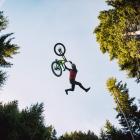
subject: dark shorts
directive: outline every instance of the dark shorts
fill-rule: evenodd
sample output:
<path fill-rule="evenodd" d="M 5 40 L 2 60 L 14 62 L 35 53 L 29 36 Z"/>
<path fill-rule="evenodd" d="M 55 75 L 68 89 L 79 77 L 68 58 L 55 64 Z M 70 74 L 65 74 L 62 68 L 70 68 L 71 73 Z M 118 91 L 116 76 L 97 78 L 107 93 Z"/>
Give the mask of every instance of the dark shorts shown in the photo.
<path fill-rule="evenodd" d="M 70 83 L 73 84 L 75 84 L 75 80 L 74 79 L 70 79 Z"/>

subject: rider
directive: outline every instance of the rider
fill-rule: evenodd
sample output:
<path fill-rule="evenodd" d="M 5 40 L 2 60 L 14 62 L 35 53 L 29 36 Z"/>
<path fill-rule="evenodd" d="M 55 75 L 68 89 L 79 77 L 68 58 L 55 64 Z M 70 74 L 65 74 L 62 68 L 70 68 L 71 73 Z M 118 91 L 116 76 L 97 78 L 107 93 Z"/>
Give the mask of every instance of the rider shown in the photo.
<path fill-rule="evenodd" d="M 71 86 L 71 88 L 70 89 L 66 89 L 65 91 L 68 96 L 68 91 L 74 91 L 75 87 L 75 85 L 77 85 L 82 88 L 85 92 L 88 92 L 90 90 L 90 86 L 89 88 L 82 87 L 84 86 L 79 82 L 75 81 L 76 76 L 78 71 L 77 70 L 76 65 L 71 62 L 70 61 L 72 68 L 72 69 L 67 68 L 69 71 L 69 78 Z"/>

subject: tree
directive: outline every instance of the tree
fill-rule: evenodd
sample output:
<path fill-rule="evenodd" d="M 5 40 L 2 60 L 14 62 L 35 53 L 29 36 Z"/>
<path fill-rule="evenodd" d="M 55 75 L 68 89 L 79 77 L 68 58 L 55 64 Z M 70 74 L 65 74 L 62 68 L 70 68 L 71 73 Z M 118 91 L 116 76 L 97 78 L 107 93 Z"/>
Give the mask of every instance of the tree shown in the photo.
<path fill-rule="evenodd" d="M 18 103 L 17 101 L 13 101 L 3 105 L 1 102 L 0 107 L 0 138 L 3 140 L 26 140 L 47 140 L 45 139 L 52 140 L 56 140 L 56 133 L 55 129 L 51 126 L 45 126 L 44 122 L 44 118 L 42 114 L 43 112 L 43 104 L 38 104 L 33 105 L 29 108 L 24 109 L 21 111 L 19 111 L 18 107 Z"/>
<path fill-rule="evenodd" d="M 18 132 L 19 131 L 15 131 L 19 125 L 18 121 L 17 121 L 19 116 L 18 114 L 17 101 L 14 101 L 7 104 L 7 105 L 0 103 L 0 135 L 1 139 L 6 140 L 11 139 L 15 140 L 17 138 Z"/>
<path fill-rule="evenodd" d="M 132 133 L 135 137 L 139 139 L 140 137 L 140 111 L 137 106 L 134 102 L 135 98 L 130 98 L 129 95 L 129 91 L 127 87 L 127 83 L 123 84 L 122 81 L 118 82 L 117 82 L 116 78 L 111 78 L 107 80 L 107 87 L 109 91 L 114 98 L 114 100 L 116 104 L 116 108 L 115 108 L 117 112 L 118 113 L 116 117 L 119 119 L 119 122 L 123 128 L 124 132 L 128 135 L 131 134 L 128 132 L 132 132 Z"/>
<path fill-rule="evenodd" d="M 0 31 L 4 30 L 6 27 L 8 22 L 6 18 L 4 17 L 3 12 L 4 11 L 0 11 Z"/>
<path fill-rule="evenodd" d="M 125 70 L 127 72 L 128 76 L 132 78 L 136 78 L 136 82 L 140 82 L 140 37 L 139 39 L 140 34 L 136 34 L 139 29 L 140 23 L 140 1 L 138 0 L 106 0 L 106 3 L 110 6 L 112 6 L 112 8 L 108 10 L 101 11 L 98 18 L 99 18 L 100 23 L 99 24 L 94 31 L 96 34 L 96 38 L 98 43 L 99 43 L 102 53 L 108 53 L 110 57 L 110 61 L 116 59 L 119 66 L 121 70 Z"/>
<path fill-rule="evenodd" d="M 6 72 L 3 72 L 2 68 L 11 67 L 12 63 L 7 60 L 10 59 L 11 59 L 13 55 L 14 55 L 18 52 L 16 51 L 20 48 L 15 44 L 12 44 L 11 42 L 13 38 L 10 38 L 10 36 L 14 33 L 9 33 L 7 34 L 1 35 L 0 38 L 0 69 L 1 67 L 0 74 L 0 88 L 3 85 L 6 79 Z M 7 19 L 4 16 L 2 11 L 0 11 L 0 32 L 6 28 L 8 23 Z"/>
<path fill-rule="evenodd" d="M 59 138 L 59 140 L 98 140 L 98 138 L 93 132 L 89 131 L 86 133 L 84 133 L 80 131 L 79 132 L 75 131 L 76 132 L 66 133 Z"/>
<path fill-rule="evenodd" d="M 100 136 L 101 140 L 128 140 L 124 133 L 119 129 L 115 128 L 109 121 L 110 120 L 107 120 L 103 129 L 101 129 L 101 131 Z"/>

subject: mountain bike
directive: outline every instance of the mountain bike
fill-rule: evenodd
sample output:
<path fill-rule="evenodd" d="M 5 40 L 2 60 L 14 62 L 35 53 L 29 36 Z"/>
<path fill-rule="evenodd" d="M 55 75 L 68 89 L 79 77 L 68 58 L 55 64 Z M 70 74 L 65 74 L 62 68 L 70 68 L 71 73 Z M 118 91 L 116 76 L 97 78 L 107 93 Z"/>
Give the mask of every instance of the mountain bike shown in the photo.
<path fill-rule="evenodd" d="M 52 62 L 51 67 L 52 71 L 55 76 L 60 77 L 62 75 L 62 71 L 65 71 L 67 68 L 66 63 L 73 63 L 71 61 L 67 61 L 66 57 L 65 56 L 66 49 L 64 45 L 61 43 L 57 43 L 56 45 L 55 43 L 54 50 L 55 54 L 62 57 L 62 59 L 60 60 L 56 59 L 56 60 Z"/>

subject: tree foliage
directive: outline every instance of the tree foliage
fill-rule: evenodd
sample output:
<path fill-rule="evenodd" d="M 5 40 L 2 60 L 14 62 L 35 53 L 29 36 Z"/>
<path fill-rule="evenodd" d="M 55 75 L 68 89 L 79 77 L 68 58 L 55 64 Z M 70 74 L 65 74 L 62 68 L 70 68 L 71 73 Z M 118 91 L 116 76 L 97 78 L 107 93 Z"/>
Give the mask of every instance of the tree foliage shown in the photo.
<path fill-rule="evenodd" d="M 76 132 L 66 133 L 59 138 L 59 140 L 98 140 L 98 138 L 93 132 L 89 131 L 86 133 L 85 133 L 81 131 L 77 132 L 78 131 L 74 131 Z"/>
<path fill-rule="evenodd" d="M 6 79 L 6 72 L 3 71 L 2 68 L 9 67 L 11 67 L 12 63 L 7 60 L 10 59 L 11 59 L 13 55 L 15 55 L 17 52 L 19 48 L 16 44 L 12 44 L 11 42 L 13 38 L 11 38 L 11 37 L 13 33 L 9 33 L 1 35 L 0 36 L 0 69 L 1 67 L 0 72 L 0 88 L 3 85 Z M 0 11 L 0 34 L 2 30 L 6 29 L 8 22 L 7 20 L 4 16 L 2 11 Z"/>
<path fill-rule="evenodd" d="M 127 73 L 129 77 L 136 78 L 136 82 L 140 82 L 140 40 L 139 36 L 135 35 L 136 31 L 139 30 L 140 22 L 140 1 L 138 0 L 106 0 L 106 3 L 110 6 L 112 6 L 112 8 L 108 10 L 101 11 L 98 17 L 100 22 L 98 26 L 97 26 L 95 30 L 97 42 L 99 43 L 101 51 L 104 53 L 108 53 L 110 57 L 110 60 L 116 59 L 119 66 L 121 70 L 125 70 Z"/>
<path fill-rule="evenodd" d="M 4 30 L 7 26 L 8 22 L 8 20 L 4 17 L 3 12 L 4 11 L 0 11 L 0 31 Z"/>
<path fill-rule="evenodd" d="M 18 108 L 18 103 L 17 101 L 13 101 L 6 104 L 0 104 L 0 138 L 3 140 L 47 140 L 45 139 L 51 140 L 55 140 L 56 138 L 56 133 L 55 129 L 51 126 L 46 127 L 44 123 L 44 118 L 42 114 L 43 112 L 43 104 L 38 104 L 33 105 L 29 108 L 23 109 L 21 112 Z"/>
<path fill-rule="evenodd" d="M 140 111 L 136 104 L 134 102 L 135 98 L 130 98 L 129 95 L 129 91 L 127 87 L 127 83 L 123 84 L 122 81 L 118 82 L 117 81 L 115 78 L 109 78 L 107 82 L 107 87 L 109 91 L 114 98 L 114 100 L 116 104 L 116 109 L 117 113 L 118 113 L 116 117 L 119 119 L 119 122 L 123 128 L 125 134 L 129 134 L 129 129 L 128 124 L 129 124 L 130 127 L 133 134 L 136 138 L 140 138 Z M 127 118 L 128 123 L 127 125 L 125 118 L 126 116 L 126 120 Z M 125 116 L 124 118 L 124 113 L 125 115 Z"/>
<path fill-rule="evenodd" d="M 107 120 L 103 129 L 101 129 L 100 138 L 102 140 L 128 140 L 126 136 L 124 134 L 120 129 L 114 128 L 116 127 L 112 125 L 109 121 L 110 120 Z"/>

